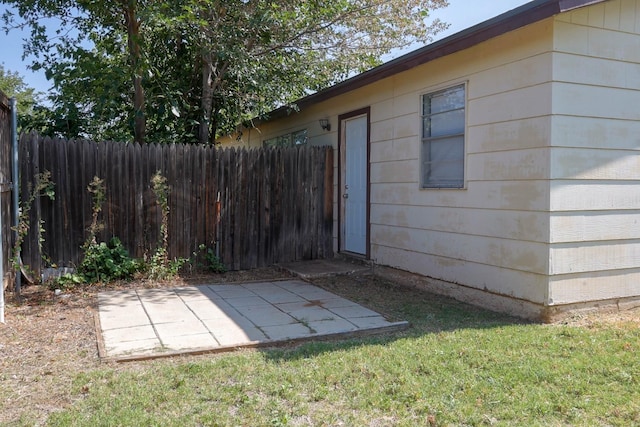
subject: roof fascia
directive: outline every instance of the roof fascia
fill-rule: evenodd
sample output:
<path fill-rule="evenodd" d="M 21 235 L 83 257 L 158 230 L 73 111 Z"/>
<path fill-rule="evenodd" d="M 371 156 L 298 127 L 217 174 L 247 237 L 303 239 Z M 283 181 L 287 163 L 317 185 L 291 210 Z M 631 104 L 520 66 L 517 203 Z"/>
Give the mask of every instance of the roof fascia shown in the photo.
<path fill-rule="evenodd" d="M 582 7 L 604 2 L 609 0 L 534 0 L 519 7 L 433 43 L 416 50 L 322 90 L 291 103 L 297 107 L 285 106 L 281 107 L 267 114 L 267 119 L 258 121 L 269 121 L 287 116 L 308 106 L 354 90 L 442 57 L 455 53 L 506 33 L 561 13 Z"/>

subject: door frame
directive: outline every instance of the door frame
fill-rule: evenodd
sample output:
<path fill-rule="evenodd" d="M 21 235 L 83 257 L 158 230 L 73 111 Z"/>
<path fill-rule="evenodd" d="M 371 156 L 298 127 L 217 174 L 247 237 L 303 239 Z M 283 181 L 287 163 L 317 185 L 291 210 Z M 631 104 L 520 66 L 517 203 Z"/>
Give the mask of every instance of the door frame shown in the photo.
<path fill-rule="evenodd" d="M 370 113 L 371 108 L 369 106 L 346 113 L 338 116 L 338 177 L 337 181 L 338 187 L 337 195 L 338 201 L 338 252 L 356 255 L 360 256 L 360 254 L 354 254 L 343 249 L 345 225 L 343 222 L 345 205 L 343 195 L 344 194 L 343 183 L 345 179 L 346 169 L 346 150 L 344 149 L 345 139 L 345 121 L 361 116 L 366 116 L 366 201 L 366 223 L 365 227 L 366 233 L 366 252 L 364 255 L 365 259 L 370 259 L 370 193 L 371 189 L 370 180 L 370 166 L 371 136 Z"/>

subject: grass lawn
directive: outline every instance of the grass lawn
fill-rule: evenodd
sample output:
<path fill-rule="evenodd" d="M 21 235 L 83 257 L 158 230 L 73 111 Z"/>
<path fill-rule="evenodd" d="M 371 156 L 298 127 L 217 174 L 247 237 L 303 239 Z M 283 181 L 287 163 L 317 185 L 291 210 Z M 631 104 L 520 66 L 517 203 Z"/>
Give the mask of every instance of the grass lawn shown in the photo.
<path fill-rule="evenodd" d="M 308 343 L 295 347 L 156 361 L 129 369 L 105 368 L 80 374 L 73 380 L 72 391 L 77 397 L 76 403 L 62 412 L 54 413 L 47 422 L 54 426 L 154 425 L 171 426 L 220 425 L 257 426 L 312 426 L 522 425 L 526 426 L 583 425 L 640 425 L 640 329 L 635 322 L 593 323 L 574 325 L 546 325 L 530 324 L 410 289 L 399 287 L 383 280 L 355 277 L 337 286 L 334 279 L 324 279 L 320 285 L 394 317 L 408 320 L 413 325 L 408 330 L 389 335 L 348 340 Z"/>

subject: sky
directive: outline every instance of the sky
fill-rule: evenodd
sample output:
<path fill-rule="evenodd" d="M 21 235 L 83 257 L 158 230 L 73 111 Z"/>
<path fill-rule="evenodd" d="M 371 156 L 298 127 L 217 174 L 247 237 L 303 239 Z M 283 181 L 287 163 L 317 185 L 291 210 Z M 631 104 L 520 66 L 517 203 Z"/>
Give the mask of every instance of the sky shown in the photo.
<path fill-rule="evenodd" d="M 528 2 L 530 0 L 450 0 L 447 8 L 433 11 L 431 16 L 450 24 L 449 29 L 438 34 L 434 41 L 451 35 L 517 7 Z M 13 29 L 8 35 L 0 30 L 0 61 L 6 70 L 17 72 L 24 77 L 26 84 L 45 94 L 51 86 L 42 72 L 34 73 L 28 69 L 29 59 L 22 61 L 22 38 L 28 36 L 28 32 L 21 32 Z M 0 4 L 0 16 L 4 13 L 7 5 Z"/>

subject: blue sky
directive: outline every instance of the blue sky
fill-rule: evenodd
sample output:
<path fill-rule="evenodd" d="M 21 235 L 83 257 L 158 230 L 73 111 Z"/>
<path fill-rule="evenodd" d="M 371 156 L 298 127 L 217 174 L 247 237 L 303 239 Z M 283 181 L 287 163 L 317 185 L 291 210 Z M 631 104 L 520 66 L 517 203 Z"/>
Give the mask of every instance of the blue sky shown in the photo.
<path fill-rule="evenodd" d="M 445 37 L 491 18 L 528 2 L 528 0 L 449 0 L 450 5 L 444 9 L 434 11 L 432 15 L 450 24 L 450 29 L 437 35 L 436 39 Z M 28 85 L 45 94 L 50 86 L 43 73 L 34 73 L 27 69 L 30 59 L 22 60 L 22 38 L 28 36 L 27 32 L 13 30 L 7 36 L 4 32 L 0 32 L 0 53 L 0 61 L 6 69 L 20 73 L 25 79 Z M 1 4 L 0 9 L 0 16 L 5 10 L 7 5 Z"/>

